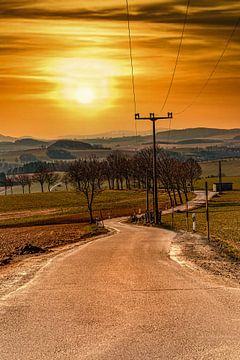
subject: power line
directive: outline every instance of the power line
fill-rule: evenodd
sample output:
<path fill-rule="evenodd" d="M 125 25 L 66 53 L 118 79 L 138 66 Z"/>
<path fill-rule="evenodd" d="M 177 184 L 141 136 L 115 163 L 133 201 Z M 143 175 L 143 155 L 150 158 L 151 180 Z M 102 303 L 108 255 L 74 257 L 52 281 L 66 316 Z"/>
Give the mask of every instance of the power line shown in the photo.
<path fill-rule="evenodd" d="M 162 107 L 161 109 L 161 113 L 163 111 L 165 107 L 169 97 L 173 84 L 179 59 L 182 46 L 185 29 L 186 27 L 189 10 L 190 4 L 190 0 L 187 1 L 186 9 L 183 26 L 181 35 L 177 55 L 173 72 L 168 90 Z"/>
<path fill-rule="evenodd" d="M 228 47 L 237 29 L 240 22 L 240 17 L 239 17 L 231 32 L 229 37 L 226 42 L 224 47 L 223 50 L 209 75 L 209 76 L 203 85 L 198 93 L 192 101 L 192 102 L 187 105 L 184 109 L 176 113 L 174 113 L 174 115 L 178 115 L 183 113 L 187 110 L 197 101 L 204 91 L 211 79 L 215 73 L 217 69 L 219 64 L 223 58 Z"/>
<path fill-rule="evenodd" d="M 133 57 L 132 38 L 131 32 L 130 19 L 129 2 L 130 1 L 126 0 L 127 22 L 128 26 L 128 31 L 129 49 L 129 53 L 131 69 L 131 73 L 132 89 L 133 96 L 134 114 L 134 118 L 137 111 L 136 90 L 135 87 L 135 77 L 134 70 Z M 138 132 L 137 127 L 137 123 L 135 119 L 135 131 L 136 141 L 137 143 Z"/>
<path fill-rule="evenodd" d="M 173 71 L 172 77 L 170 83 L 167 94 L 162 107 L 161 112 L 163 111 L 167 103 L 173 84 L 175 77 L 178 64 L 182 47 L 184 35 L 188 17 L 190 4 L 190 0 L 187 1 L 187 2 L 185 14 L 182 31 L 179 44 L 177 55 L 174 68 Z M 168 138 L 167 142 L 169 143 L 170 141 L 170 133 L 172 125 L 172 117 L 169 121 L 168 134 Z"/>

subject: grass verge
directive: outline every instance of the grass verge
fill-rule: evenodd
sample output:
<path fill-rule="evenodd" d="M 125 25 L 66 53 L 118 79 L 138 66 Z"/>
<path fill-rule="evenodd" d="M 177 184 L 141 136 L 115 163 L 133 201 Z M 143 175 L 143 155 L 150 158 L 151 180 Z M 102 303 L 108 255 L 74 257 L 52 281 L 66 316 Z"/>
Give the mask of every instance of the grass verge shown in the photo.
<path fill-rule="evenodd" d="M 234 191 L 230 192 L 227 192 L 219 196 L 212 199 L 209 204 L 210 232 L 211 241 L 215 241 L 221 250 L 235 260 L 240 260 L 240 191 Z M 186 213 L 175 213 L 174 216 L 173 228 L 176 230 L 183 230 L 187 231 L 192 229 L 192 213 L 196 213 L 197 228 L 197 232 L 203 235 L 206 235 L 206 216 L 204 208 L 200 208 L 189 213 L 189 217 L 187 222 Z M 172 228 L 172 224 L 171 215 L 163 215 L 162 219 L 163 225 L 169 228 Z"/>

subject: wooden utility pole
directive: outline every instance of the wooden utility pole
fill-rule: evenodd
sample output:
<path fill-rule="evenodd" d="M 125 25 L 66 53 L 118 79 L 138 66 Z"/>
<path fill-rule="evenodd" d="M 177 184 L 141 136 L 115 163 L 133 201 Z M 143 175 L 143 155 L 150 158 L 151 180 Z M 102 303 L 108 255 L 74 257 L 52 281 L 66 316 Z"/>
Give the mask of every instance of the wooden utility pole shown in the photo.
<path fill-rule="evenodd" d="M 149 221 L 149 185 L 148 172 L 146 175 L 146 207 L 147 221 Z"/>
<path fill-rule="evenodd" d="M 140 113 L 136 113 L 138 114 L 135 114 L 135 120 L 148 120 L 152 121 L 153 137 L 153 189 L 154 197 L 153 195 L 154 201 L 154 215 L 155 213 L 154 219 L 155 225 L 159 225 L 159 219 L 158 202 L 158 198 L 157 179 L 157 174 L 156 155 L 156 128 L 155 124 L 157 120 L 170 119 L 172 118 L 172 113 L 168 113 L 168 117 L 160 117 L 154 115 L 156 114 L 152 113 L 151 112 L 149 117 L 140 117 Z"/>
<path fill-rule="evenodd" d="M 221 195 L 222 191 L 222 170 L 221 161 L 219 161 L 219 182 L 220 190 L 219 192 Z"/>
<path fill-rule="evenodd" d="M 205 186 L 206 200 L 206 216 L 207 232 L 207 238 L 209 242 L 210 239 L 210 231 L 209 216 L 208 195 L 208 184 L 209 183 L 205 182 Z"/>

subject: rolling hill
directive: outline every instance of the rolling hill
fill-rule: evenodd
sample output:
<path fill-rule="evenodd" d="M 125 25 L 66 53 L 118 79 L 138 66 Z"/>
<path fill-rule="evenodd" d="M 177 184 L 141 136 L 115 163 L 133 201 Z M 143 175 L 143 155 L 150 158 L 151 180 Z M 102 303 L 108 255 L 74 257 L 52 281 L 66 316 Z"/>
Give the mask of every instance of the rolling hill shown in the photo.
<path fill-rule="evenodd" d="M 48 145 L 48 149 L 60 149 L 77 150 L 88 150 L 93 149 L 93 147 L 92 145 L 88 143 L 75 140 L 58 140 L 52 144 L 49 147 Z"/>

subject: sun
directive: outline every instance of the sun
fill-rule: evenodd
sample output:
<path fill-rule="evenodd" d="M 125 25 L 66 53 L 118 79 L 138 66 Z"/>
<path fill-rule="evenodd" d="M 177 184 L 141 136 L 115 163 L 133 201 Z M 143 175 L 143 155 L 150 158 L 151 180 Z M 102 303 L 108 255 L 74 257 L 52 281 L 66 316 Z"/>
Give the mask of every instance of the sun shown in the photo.
<path fill-rule="evenodd" d="M 115 77 L 120 74 L 120 70 L 110 62 L 106 60 L 101 60 L 70 58 L 65 58 L 57 61 L 50 62 L 49 68 L 56 82 L 56 88 L 51 94 L 52 98 L 61 106 L 72 109 L 74 111 L 85 110 L 86 106 L 91 113 L 112 107 L 113 103 L 118 96 Z"/>
<path fill-rule="evenodd" d="M 78 103 L 83 104 L 85 105 L 90 104 L 96 99 L 96 94 L 93 88 L 87 87 L 80 87 L 76 89 L 75 95 L 75 99 Z"/>

